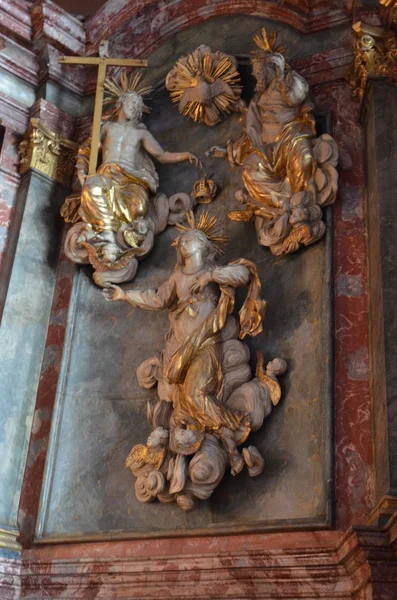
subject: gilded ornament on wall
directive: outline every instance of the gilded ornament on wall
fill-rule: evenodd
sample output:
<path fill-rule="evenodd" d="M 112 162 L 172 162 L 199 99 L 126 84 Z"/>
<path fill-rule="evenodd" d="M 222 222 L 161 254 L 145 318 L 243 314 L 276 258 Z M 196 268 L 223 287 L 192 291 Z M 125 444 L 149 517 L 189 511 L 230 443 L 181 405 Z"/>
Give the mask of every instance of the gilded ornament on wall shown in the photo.
<path fill-rule="evenodd" d="M 225 266 L 217 266 L 215 260 L 224 237 L 217 230 L 216 219 L 204 212 L 196 222 L 192 212 L 188 216 L 188 226 L 178 224 L 179 235 L 175 241 L 177 263 L 172 275 L 157 289 L 124 291 L 114 284 L 103 292 L 107 300 L 128 302 L 132 306 L 151 311 L 169 309 L 169 328 L 162 351 L 145 360 L 137 370 L 138 384 L 147 389 L 157 387 L 158 399 L 147 406 L 147 416 L 153 430 L 145 443 L 133 447 L 125 463 L 135 477 L 135 493 L 140 502 L 149 502 L 156 499 L 164 503 L 176 502 L 183 510 L 192 510 L 200 500 L 208 499 L 223 478 L 227 469 L 235 476 L 246 467 L 250 476 L 258 476 L 264 468 L 264 461 L 258 449 L 252 445 L 239 449 L 253 431 L 257 431 L 282 396 L 278 376 L 286 371 L 286 362 L 278 357 L 263 367 L 263 357 L 259 353 L 255 377 L 251 373 L 249 348 L 243 341 L 245 336 L 255 336 L 261 333 L 266 304 L 261 298 L 261 286 L 255 264 L 245 259 L 234 261 Z M 248 287 L 247 296 L 237 318 L 233 315 L 235 290 L 240 287 Z"/>
<path fill-rule="evenodd" d="M 394 73 L 397 55 L 397 40 L 394 32 L 390 31 L 358 21 L 352 26 L 353 32 L 354 56 L 353 63 L 346 76 L 355 94 L 362 100 L 364 95 L 369 76 L 382 77 L 392 77 Z"/>
<path fill-rule="evenodd" d="M 72 176 L 76 159 L 78 146 L 74 143 L 64 138 L 50 129 L 36 118 L 32 118 L 24 139 L 20 144 L 19 148 L 20 162 L 20 173 L 23 174 L 30 168 L 34 169 L 62 184 L 69 186 Z"/>
<path fill-rule="evenodd" d="M 189 152 L 166 152 L 142 122 L 143 114 L 148 110 L 144 103 L 144 97 L 149 91 L 139 74 L 127 77 L 124 72 L 119 81 L 110 78 L 104 82 L 107 95 L 105 102 L 111 106 L 103 116 L 100 140 L 102 158 L 95 174 L 88 176 L 91 139 L 87 139 L 79 150 L 76 168 L 82 191 L 68 197 L 60 211 L 65 221 L 73 224 L 66 237 L 65 252 L 72 261 L 82 264 L 90 263 L 94 268 L 94 281 L 102 287 L 111 282 L 123 282 L 131 280 L 136 274 L 139 260 L 146 256 L 152 249 L 155 236 L 164 230 L 168 224 L 174 224 L 182 220 L 186 212 L 194 206 L 194 198 L 186 193 L 179 193 L 168 198 L 162 193 L 158 193 L 159 179 L 152 158 L 156 158 L 161 163 L 170 164 L 186 161 L 197 165 L 198 161 L 195 155 Z"/>
<path fill-rule="evenodd" d="M 205 174 L 201 178 L 196 181 L 193 187 L 192 195 L 195 201 L 199 204 L 208 204 L 212 202 L 215 197 L 217 193 L 217 186 L 211 178 L 207 178 Z"/>
<path fill-rule="evenodd" d="M 220 122 L 223 115 L 235 110 L 241 95 L 240 76 L 237 69 L 237 63 L 234 58 L 219 51 L 213 52 L 206 45 L 201 45 L 193 52 L 187 56 L 180 58 L 166 77 L 166 86 L 169 91 L 173 102 L 177 102 L 180 113 L 187 116 L 197 122 L 204 123 L 209 126 L 213 126 Z"/>
<path fill-rule="evenodd" d="M 337 171 L 338 151 L 336 143 L 330 135 L 326 134 L 316 137 L 313 107 L 309 99 L 309 87 L 305 79 L 287 64 L 284 55 L 284 48 L 277 47 L 277 35 L 274 31 L 269 38 L 264 28 L 254 38 L 256 48 L 251 57 L 252 66 L 256 84 L 254 96 L 242 115 L 242 133 L 237 139 L 229 140 L 226 147 L 213 146 L 207 153 L 208 157 L 226 157 L 232 167 L 240 167 L 244 187 L 236 192 L 235 198 L 245 206 L 244 210 L 231 212 L 228 217 L 237 221 L 247 221 L 254 218 L 258 243 L 270 248 L 274 255 L 288 254 L 322 239 L 326 229 L 322 217 L 322 208 L 333 203 L 336 197 L 338 181 Z"/>

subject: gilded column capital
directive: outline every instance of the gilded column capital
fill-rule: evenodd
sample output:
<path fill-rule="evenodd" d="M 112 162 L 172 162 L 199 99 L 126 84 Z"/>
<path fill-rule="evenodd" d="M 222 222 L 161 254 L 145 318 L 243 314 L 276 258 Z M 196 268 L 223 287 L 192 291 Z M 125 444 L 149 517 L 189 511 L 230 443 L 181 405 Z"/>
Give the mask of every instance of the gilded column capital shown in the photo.
<path fill-rule="evenodd" d="M 32 118 L 23 140 L 19 146 L 20 162 L 20 173 L 22 174 L 31 168 L 40 172 L 52 179 L 67 186 L 69 186 L 72 177 L 77 156 L 78 146 L 77 144 L 66 139 L 51 130 L 36 118 Z"/>
<path fill-rule="evenodd" d="M 21 551 L 21 544 L 17 540 L 19 533 L 18 531 L 11 531 L 0 528 L 0 548 L 4 548 L 10 550 Z"/>
<path fill-rule="evenodd" d="M 362 100 L 364 95 L 367 82 L 369 76 L 388 77 L 392 78 L 397 55 L 397 43 L 394 31 L 387 30 L 358 21 L 352 25 L 353 33 L 354 58 L 353 63 L 346 76 L 355 94 Z"/>

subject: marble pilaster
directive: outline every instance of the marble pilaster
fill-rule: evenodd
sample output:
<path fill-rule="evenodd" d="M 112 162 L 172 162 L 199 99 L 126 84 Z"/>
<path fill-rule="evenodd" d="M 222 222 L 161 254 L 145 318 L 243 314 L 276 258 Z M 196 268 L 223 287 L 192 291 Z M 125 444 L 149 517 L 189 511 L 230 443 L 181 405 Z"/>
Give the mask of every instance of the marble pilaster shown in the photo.
<path fill-rule="evenodd" d="M 32 169 L 31 156 L 24 154 L 23 176 L 20 172 L 20 143 L 31 119 L 51 135 L 52 143 L 59 143 L 64 148 L 63 140 L 73 140 L 76 117 L 79 111 L 82 88 L 75 84 L 70 94 L 64 90 L 72 81 L 56 66 L 58 54 L 84 53 L 85 35 L 83 24 L 51 1 L 26 2 L 22 0 L 3 0 L 0 4 L 0 137 L 1 145 L 0 168 L 0 358 L 3 367 L 0 377 L 0 444 L 2 455 L 0 467 L 1 486 L 0 503 L 0 546 L 15 551 L 19 549 L 17 519 L 19 502 L 38 384 L 42 365 L 54 289 L 57 258 L 60 246 L 61 224 L 59 208 L 68 190 L 68 182 L 58 183 L 54 179 L 63 179 L 59 168 L 57 178 L 36 163 L 38 170 Z"/>
<path fill-rule="evenodd" d="M 395 267 L 397 259 L 397 208 L 395 200 L 395 191 L 397 184 L 397 87 L 387 78 L 370 78 L 363 102 L 363 117 L 366 139 L 367 187 L 367 205 L 366 209 L 368 236 L 370 351 L 371 392 L 373 409 L 373 435 L 374 439 L 377 506 L 371 517 L 373 521 L 386 518 L 397 507 L 397 377 L 395 366 L 397 355 L 397 320 Z"/>
<path fill-rule="evenodd" d="M 2 492 L 0 506 L 0 524 L 12 532 L 17 532 L 17 512 L 33 413 L 42 362 L 55 279 L 55 266 L 59 248 L 60 226 L 59 208 L 67 189 L 38 172 L 29 170 L 22 179 L 16 201 L 21 215 L 21 224 L 4 306 L 0 334 L 0 359 L 2 366 L 0 377 L 0 444 L 2 459 L 0 465 L 0 478 L 2 482 Z"/>

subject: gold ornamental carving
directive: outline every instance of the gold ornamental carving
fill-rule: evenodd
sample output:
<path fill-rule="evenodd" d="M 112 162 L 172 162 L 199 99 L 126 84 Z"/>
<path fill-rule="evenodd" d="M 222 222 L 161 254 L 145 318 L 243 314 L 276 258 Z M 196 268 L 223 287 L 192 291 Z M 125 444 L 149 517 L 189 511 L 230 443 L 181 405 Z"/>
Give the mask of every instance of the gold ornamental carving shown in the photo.
<path fill-rule="evenodd" d="M 395 32 L 378 27 L 372 26 L 359 21 L 353 25 L 354 45 L 354 57 L 353 64 L 350 68 L 346 76 L 355 94 L 362 100 L 365 92 L 367 82 L 369 76 L 384 77 L 392 77 L 395 65 L 397 54 L 397 46 Z"/>
<path fill-rule="evenodd" d="M 210 204 L 215 197 L 217 193 L 217 186 L 212 179 L 206 179 L 205 174 L 203 177 L 196 181 L 193 187 L 192 194 L 195 200 L 199 204 Z"/>
<path fill-rule="evenodd" d="M 237 69 L 237 62 L 234 57 L 227 55 L 220 51 L 214 52 L 207 46 L 201 45 L 192 53 L 179 59 L 173 68 L 168 74 L 166 80 L 166 86 L 173 102 L 178 102 L 179 112 L 199 123 L 204 123 L 208 126 L 214 126 L 221 121 L 222 115 L 226 115 L 235 110 L 239 102 L 242 89 L 240 85 L 240 76 Z"/>
<path fill-rule="evenodd" d="M 24 139 L 21 143 L 19 148 L 20 160 L 20 173 L 23 174 L 29 169 L 34 169 L 54 180 L 64 185 L 69 186 L 73 173 L 78 149 L 78 145 L 64 138 L 51 130 L 36 118 L 32 118 Z"/>

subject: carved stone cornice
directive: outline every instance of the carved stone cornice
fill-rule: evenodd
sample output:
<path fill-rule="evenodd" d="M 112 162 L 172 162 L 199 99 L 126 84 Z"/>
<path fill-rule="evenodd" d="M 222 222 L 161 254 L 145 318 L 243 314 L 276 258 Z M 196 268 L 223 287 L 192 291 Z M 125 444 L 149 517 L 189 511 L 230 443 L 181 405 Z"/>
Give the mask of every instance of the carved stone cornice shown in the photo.
<path fill-rule="evenodd" d="M 33 169 L 62 184 L 69 186 L 73 173 L 77 155 L 78 145 L 64 138 L 51 130 L 37 119 L 32 118 L 24 138 L 19 147 L 20 159 L 20 173 L 23 174 L 29 169 Z"/>
<path fill-rule="evenodd" d="M 48 42 L 37 44 L 37 52 L 39 67 L 39 79 L 42 84 L 48 79 L 53 82 L 78 96 L 82 95 L 85 91 L 87 74 L 81 65 L 75 65 L 71 66 L 66 64 L 59 64 L 58 58 L 64 54 L 57 47 Z M 95 93 L 95 86 L 92 92 Z"/>
<path fill-rule="evenodd" d="M 395 514 L 384 528 L 374 527 L 354 527 L 341 537 L 341 532 L 274 533 L 269 535 L 255 535 L 208 538 L 198 538 L 194 547 L 184 540 L 147 540 L 115 542 L 99 542 L 91 544 L 38 545 L 32 549 L 23 551 L 23 583 L 26 596 L 44 587 L 48 598 L 59 598 L 59 581 L 65 584 L 63 592 L 72 594 L 77 589 L 88 594 L 94 585 L 102 587 L 101 591 L 106 590 L 107 597 L 119 597 L 123 593 L 133 597 L 138 585 L 142 600 L 156 598 L 161 587 L 162 600 L 217 597 L 224 597 L 227 588 L 227 598 L 270 598 L 274 600 L 292 597 L 307 600 L 316 596 L 331 600 L 345 600 L 370 598 L 375 600 L 396 598 L 397 580 L 396 530 L 397 519 Z M 216 554 L 210 551 L 216 544 Z"/>
<path fill-rule="evenodd" d="M 48 129 L 57 134 L 62 138 L 75 142 L 76 141 L 75 136 L 75 121 L 77 120 L 68 113 L 51 102 L 43 98 L 39 98 L 30 108 L 30 119 L 36 119 Z M 27 124 L 23 132 L 24 134 L 27 128 Z"/>
<path fill-rule="evenodd" d="M 26 130 L 29 122 L 29 108 L 16 100 L 0 92 L 0 113 L 3 126 L 22 136 Z"/>
<path fill-rule="evenodd" d="M 0 30 L 13 38 L 30 43 L 32 36 L 32 28 L 30 10 L 29 4 L 23 0 L 2 0 L 0 4 Z"/>
<path fill-rule="evenodd" d="M 85 41 L 86 37 L 84 24 L 78 19 L 50 0 L 39 0 L 32 6 L 31 15 L 33 31 L 33 40 L 43 39 L 52 44 L 64 52 L 80 55 L 85 54 Z"/>
<path fill-rule="evenodd" d="M 84 94 L 87 73 L 80 67 L 71 68 L 67 65 L 59 65 L 58 60 L 59 55 L 84 55 L 86 47 L 85 42 L 85 24 L 80 20 L 50 0 L 37 0 L 33 5 L 22 0 L 0 0 L 0 68 L 27 84 L 36 87 L 50 81 L 79 96 Z"/>
<path fill-rule="evenodd" d="M 18 600 L 21 596 L 21 581 L 22 561 L 17 557 L 9 559 L 7 558 L 3 558 L 0 552 L 0 598 L 13 598 L 14 600 Z"/>
<path fill-rule="evenodd" d="M 362 101 L 364 95 L 368 77 L 393 77 L 397 55 L 397 42 L 395 33 L 392 31 L 366 24 L 358 20 L 352 27 L 354 39 L 353 43 L 354 47 L 354 58 L 353 63 L 346 75 L 355 95 Z"/>
<path fill-rule="evenodd" d="M 0 67 L 14 76 L 19 78 L 25 82 L 34 86 L 38 86 L 38 63 L 36 55 L 33 51 L 18 43 L 12 38 L 0 33 L 0 46 L 1 50 L 0 55 Z"/>
<path fill-rule="evenodd" d="M 351 580 L 353 591 L 352 597 L 356 599 L 372 598 L 374 600 L 391 599 L 396 597 L 397 587 L 397 557 L 395 541 L 395 531 L 397 516 L 395 512 L 384 527 L 370 526 L 359 526 L 350 528 L 346 533 L 337 548 L 338 564 L 345 569 Z"/>

